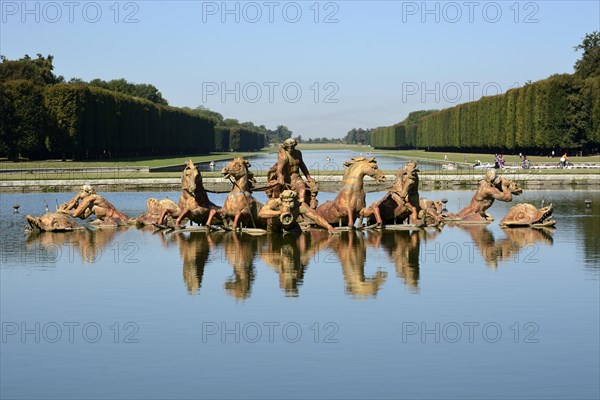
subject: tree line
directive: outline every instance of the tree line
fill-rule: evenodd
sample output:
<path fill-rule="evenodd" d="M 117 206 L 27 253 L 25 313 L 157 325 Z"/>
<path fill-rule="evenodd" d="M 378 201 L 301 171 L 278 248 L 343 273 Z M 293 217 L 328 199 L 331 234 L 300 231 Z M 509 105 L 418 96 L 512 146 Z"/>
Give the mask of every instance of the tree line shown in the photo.
<path fill-rule="evenodd" d="M 597 151 L 600 144 L 600 76 L 583 79 L 575 75 L 561 74 L 512 90 L 500 95 L 484 97 L 477 101 L 434 112 L 426 111 L 411 113 L 406 120 L 393 126 L 378 128 L 370 132 L 369 143 L 375 148 L 396 149 L 421 148 L 444 151 L 466 150 L 487 152 L 492 151 L 511 152 L 544 153 L 552 149 L 577 149 L 587 153 Z M 417 121 L 410 120 L 415 114 L 421 114 Z"/>
<path fill-rule="evenodd" d="M 195 110 L 171 107 L 154 86 L 145 84 L 130 84 L 125 79 L 106 82 L 97 79 L 88 83 L 76 78 L 66 83 L 64 78 L 53 73 L 52 56 L 43 57 L 39 53 L 37 59 L 26 56 L 19 60 L 11 60 L 1 57 L 0 70 L 0 156 L 15 160 L 24 157 L 31 159 L 62 158 L 91 159 L 173 155 L 219 151 L 250 151 L 260 149 L 266 145 L 268 132 L 264 126 L 258 127 L 251 123 L 240 123 L 236 120 L 223 118 L 220 114 L 204 109 Z M 292 133 L 284 126 L 279 126 L 274 134 L 284 137 Z"/>
<path fill-rule="evenodd" d="M 582 58 L 576 62 L 574 74 L 558 74 L 499 95 L 484 97 L 476 101 L 437 111 L 419 111 L 411 114 L 403 121 L 392 126 L 374 129 L 369 135 L 369 143 L 374 147 L 392 149 L 422 148 L 442 151 L 525 152 L 529 154 L 546 153 L 553 149 L 581 150 L 585 153 L 597 152 L 600 145 L 600 34 L 596 32 L 586 35 L 582 44 L 574 49 L 584 50 Z"/>
<path fill-rule="evenodd" d="M 267 129 L 265 125 L 255 125 L 252 121 L 244 122 L 239 122 L 239 120 L 231 118 L 226 118 L 220 113 L 208 109 L 203 106 L 199 106 L 195 108 L 184 107 L 182 108 L 194 114 L 211 118 L 217 127 L 230 127 L 228 128 L 239 127 L 264 135 L 267 143 L 280 143 L 291 137 L 293 132 L 286 125 L 279 125 L 273 130 Z"/>
<path fill-rule="evenodd" d="M 266 146 L 266 136 L 260 132 L 240 126 L 229 127 L 227 126 L 218 126 L 214 128 L 215 134 L 215 142 L 214 151 L 226 152 L 229 151 L 251 151 L 258 150 Z"/>

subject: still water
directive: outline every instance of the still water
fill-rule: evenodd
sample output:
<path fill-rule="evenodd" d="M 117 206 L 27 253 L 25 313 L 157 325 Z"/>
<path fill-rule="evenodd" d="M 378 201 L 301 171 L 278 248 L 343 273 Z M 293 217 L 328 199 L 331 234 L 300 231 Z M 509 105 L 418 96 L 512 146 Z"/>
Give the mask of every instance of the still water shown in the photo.
<path fill-rule="evenodd" d="M 312 150 L 303 152 L 303 159 L 312 175 L 325 174 L 329 171 L 338 171 L 344 169 L 343 163 L 354 157 L 376 157 L 379 168 L 388 171 L 398 170 L 410 159 L 405 157 L 392 157 L 380 154 L 375 151 L 366 153 L 362 153 L 349 150 Z M 258 171 L 267 171 L 277 162 L 277 152 L 247 157 L 252 165 L 251 170 L 256 173 Z M 229 161 L 215 161 L 214 167 L 210 167 L 209 163 L 200 163 L 198 168 L 202 171 L 218 171 L 226 165 Z M 419 170 L 442 169 L 441 164 L 423 162 L 419 162 Z"/>
<path fill-rule="evenodd" d="M 489 210 L 497 221 L 487 226 L 449 227 L 418 232 L 349 232 L 333 236 L 317 232 L 282 237 L 226 233 L 156 233 L 138 230 L 100 230 L 58 234 L 24 235 L 24 214 L 42 215 L 45 203 L 66 202 L 71 193 L 0 194 L 0 301 L 2 332 L 0 367 L 0 398 L 338 398 L 599 398 L 600 192 L 560 191 L 527 191 L 516 200 L 539 206 L 542 200 L 554 202 L 557 230 L 502 230 L 496 222 L 508 211 L 510 204 L 498 202 Z M 164 193 L 104 193 L 114 205 L 132 217 L 144 212 L 146 197 L 165 197 Z M 469 202 L 472 191 L 439 191 L 420 194 L 429 198 L 449 198 L 448 209 L 455 212 Z M 210 199 L 221 205 L 225 195 L 213 195 Z M 368 202 L 378 199 L 383 193 L 368 193 Z M 12 213 L 13 203 L 21 204 L 21 214 Z M 320 193 L 321 202 L 333 197 L 333 193 Z M 587 209 L 585 199 L 594 201 Z M 174 200 L 178 193 L 167 193 Z"/>

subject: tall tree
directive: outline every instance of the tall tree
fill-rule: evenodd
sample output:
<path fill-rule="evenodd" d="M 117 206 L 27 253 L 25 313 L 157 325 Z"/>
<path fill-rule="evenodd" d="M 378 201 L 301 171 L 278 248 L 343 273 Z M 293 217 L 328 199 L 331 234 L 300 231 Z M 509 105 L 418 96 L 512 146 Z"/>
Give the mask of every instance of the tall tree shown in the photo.
<path fill-rule="evenodd" d="M 41 54 L 37 54 L 37 58 L 33 59 L 28 55 L 18 60 L 8 60 L 5 56 L 0 56 L 0 83 L 12 80 L 26 80 L 31 81 L 36 85 L 44 85 L 64 82 L 63 76 L 56 76 L 53 72 L 53 55 L 48 55 L 45 59 Z"/>
<path fill-rule="evenodd" d="M 583 78 L 586 78 L 592 76 L 600 76 L 600 32 L 596 31 L 586 35 L 583 39 L 582 43 L 574 47 L 575 51 L 583 50 L 583 53 L 581 59 L 577 60 L 574 66 L 575 70 L 575 74 Z"/>
<path fill-rule="evenodd" d="M 292 135 L 292 131 L 287 128 L 289 127 L 282 125 L 278 125 L 275 130 L 277 138 L 277 141 L 282 142 L 291 137 Z"/>
<path fill-rule="evenodd" d="M 110 81 L 106 81 L 99 79 L 94 79 L 88 83 L 90 85 L 99 87 L 116 92 L 148 100 L 156 104 L 168 105 L 168 101 L 162 97 L 161 93 L 154 85 L 148 84 L 137 84 L 129 82 L 122 78 L 120 79 L 115 79 Z M 75 83 L 82 83 L 76 77 L 75 79 Z"/>
<path fill-rule="evenodd" d="M 182 107 L 185 109 L 191 112 L 191 113 L 211 119 L 215 122 L 215 126 L 223 125 L 223 121 L 224 119 L 223 115 L 215 111 L 213 111 L 201 105 L 193 109 L 186 107 Z"/>

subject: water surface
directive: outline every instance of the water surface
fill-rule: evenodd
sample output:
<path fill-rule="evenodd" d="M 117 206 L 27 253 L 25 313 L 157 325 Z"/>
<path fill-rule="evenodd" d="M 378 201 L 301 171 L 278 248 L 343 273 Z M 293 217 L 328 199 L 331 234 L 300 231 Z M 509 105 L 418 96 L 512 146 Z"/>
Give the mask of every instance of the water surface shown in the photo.
<path fill-rule="evenodd" d="M 410 232 L 351 232 L 331 237 L 321 231 L 281 237 L 226 233 L 185 233 L 163 234 L 137 230 L 87 230 L 64 234 L 24 235 L 24 214 L 42 215 L 45 204 L 67 201 L 71 193 L 0 194 L 0 312 L 3 336 L 0 345 L 0 398 L 318 398 L 599 398 L 600 192 L 527 191 L 516 200 L 539 204 L 553 201 L 558 230 L 502 230 L 497 223 L 512 204 L 498 202 L 489 210 L 497 221 L 487 226 L 453 227 Z M 105 193 L 106 198 L 132 217 L 144 211 L 146 197 L 178 198 L 178 193 Z M 472 191 L 421 192 L 427 198 L 449 198 L 448 209 L 455 212 L 469 202 Z M 210 195 L 214 202 L 222 205 L 225 195 Z M 21 204 L 21 214 L 11 212 L 14 203 Z M 321 202 L 333 197 L 333 193 L 320 193 Z M 369 203 L 384 194 L 368 193 Z M 585 199 L 593 199 L 592 208 L 586 208 Z"/>
<path fill-rule="evenodd" d="M 393 157 L 379 154 L 376 151 L 363 153 L 350 150 L 311 150 L 302 152 L 304 161 L 311 174 L 325 174 L 329 171 L 338 171 L 344 169 L 343 164 L 347 161 L 354 157 L 375 157 L 379 168 L 384 170 L 393 171 L 403 167 L 409 158 L 399 156 Z M 255 155 L 257 156 L 248 157 L 252 165 L 251 169 L 255 172 L 258 171 L 268 171 L 277 161 L 277 151 L 272 153 Z M 210 167 L 209 163 L 200 163 L 199 167 L 201 171 L 221 170 L 229 161 L 215 161 L 214 167 Z M 435 169 L 441 169 L 441 164 L 423 162 L 419 162 L 419 167 L 422 170 Z"/>

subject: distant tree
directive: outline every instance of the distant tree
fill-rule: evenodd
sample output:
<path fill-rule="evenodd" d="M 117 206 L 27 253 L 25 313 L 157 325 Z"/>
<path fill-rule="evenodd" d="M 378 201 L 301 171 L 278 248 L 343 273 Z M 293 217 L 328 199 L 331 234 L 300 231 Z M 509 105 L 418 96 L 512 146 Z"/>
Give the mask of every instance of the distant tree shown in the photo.
<path fill-rule="evenodd" d="M 37 54 L 37 59 L 32 59 L 28 54 L 18 60 L 8 60 L 5 56 L 0 56 L 0 83 L 13 80 L 27 80 L 32 82 L 36 85 L 43 85 L 54 84 L 64 82 L 63 76 L 56 76 L 53 72 L 53 55 L 48 55 L 45 59 L 41 54 Z"/>
<path fill-rule="evenodd" d="M 358 129 L 354 128 L 349 131 L 343 139 L 344 142 L 348 144 L 363 144 L 367 143 L 369 134 L 371 130 L 369 129 L 364 129 L 360 128 Z"/>
<path fill-rule="evenodd" d="M 282 125 L 278 125 L 275 130 L 277 139 L 278 142 L 282 142 L 291 137 L 292 135 L 292 131 L 287 128 L 289 127 Z"/>
<path fill-rule="evenodd" d="M 100 87 L 104 89 L 148 100 L 154 103 L 164 105 L 168 105 L 168 101 L 162 97 L 161 93 L 154 85 L 148 84 L 139 84 L 131 83 L 122 78 L 109 81 L 105 81 L 100 79 L 94 79 L 89 82 L 89 85 Z M 75 83 L 84 83 L 83 81 Z"/>
<path fill-rule="evenodd" d="M 239 120 L 230 118 L 226 118 L 228 119 L 224 119 L 222 125 L 224 126 L 231 127 L 235 127 L 240 125 Z"/>
<path fill-rule="evenodd" d="M 244 123 L 240 123 L 240 126 L 250 129 L 254 129 L 253 130 L 257 129 L 253 122 L 242 122 Z"/>
<path fill-rule="evenodd" d="M 574 66 L 575 74 L 583 78 L 586 78 L 592 76 L 600 76 L 600 32 L 597 31 L 587 34 L 583 39 L 582 43 L 574 47 L 575 51 L 584 50 L 581 59 L 577 60 Z"/>
<path fill-rule="evenodd" d="M 194 108 L 196 109 L 191 109 L 187 107 L 183 108 L 194 114 L 206 117 L 212 119 L 215 123 L 216 126 L 223 125 L 223 121 L 224 119 L 223 115 L 215 111 L 210 110 L 201 105 Z"/>
<path fill-rule="evenodd" d="M 347 132 L 346 136 L 344 137 L 344 141 L 349 144 L 357 143 L 356 142 L 356 136 L 357 130 L 356 128 L 352 128 L 351 130 Z"/>

